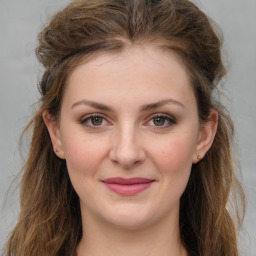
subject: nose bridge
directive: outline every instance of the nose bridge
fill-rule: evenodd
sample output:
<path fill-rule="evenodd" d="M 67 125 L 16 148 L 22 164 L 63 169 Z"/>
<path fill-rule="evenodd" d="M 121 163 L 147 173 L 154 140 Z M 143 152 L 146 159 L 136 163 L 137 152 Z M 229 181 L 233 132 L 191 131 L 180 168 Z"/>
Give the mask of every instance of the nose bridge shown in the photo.
<path fill-rule="evenodd" d="M 142 163 L 145 157 L 145 154 L 141 142 L 138 129 L 134 123 L 128 121 L 121 124 L 116 131 L 113 140 L 112 148 L 110 153 L 112 161 L 121 165 L 126 168 L 130 168 L 136 164 Z"/>
<path fill-rule="evenodd" d="M 129 153 L 127 152 L 133 153 L 136 151 L 138 142 L 136 137 L 137 137 L 136 131 L 136 127 L 130 124 L 131 123 L 127 123 L 121 126 L 118 132 L 117 143 L 117 145 L 116 145 L 119 150 L 117 150 L 121 153 L 122 152 L 124 152 Z"/>

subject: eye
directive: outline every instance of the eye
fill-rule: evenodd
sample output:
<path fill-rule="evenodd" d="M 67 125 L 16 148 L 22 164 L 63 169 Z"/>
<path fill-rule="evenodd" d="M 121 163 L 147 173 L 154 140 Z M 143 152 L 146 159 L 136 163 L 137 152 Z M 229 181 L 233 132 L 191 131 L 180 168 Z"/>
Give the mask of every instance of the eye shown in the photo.
<path fill-rule="evenodd" d="M 156 128 L 167 128 L 173 125 L 174 124 L 176 124 L 176 119 L 166 114 L 157 114 L 152 116 L 151 115 L 150 120 L 144 125 L 151 126 L 152 126 Z"/>
<path fill-rule="evenodd" d="M 79 122 L 82 124 L 90 128 L 94 128 L 93 129 L 102 127 L 110 124 L 111 123 L 107 121 L 105 117 L 100 114 L 91 114 L 81 118 L 83 119 Z"/>
<path fill-rule="evenodd" d="M 165 125 L 166 121 L 166 118 L 162 117 L 157 117 L 152 120 L 154 124 L 154 125 L 158 126 L 162 126 Z"/>
<path fill-rule="evenodd" d="M 95 126 L 99 126 L 102 125 L 102 124 L 104 120 L 102 117 L 98 116 L 94 117 L 91 117 L 90 120 L 91 124 Z"/>

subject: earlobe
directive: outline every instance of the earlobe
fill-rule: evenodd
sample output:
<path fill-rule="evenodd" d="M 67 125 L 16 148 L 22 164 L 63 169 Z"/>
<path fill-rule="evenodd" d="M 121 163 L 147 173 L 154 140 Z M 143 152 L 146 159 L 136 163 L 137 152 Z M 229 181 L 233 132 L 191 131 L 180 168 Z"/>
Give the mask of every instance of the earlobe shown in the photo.
<path fill-rule="evenodd" d="M 217 129 L 218 123 L 218 113 L 215 109 L 211 109 L 208 121 L 202 124 L 199 132 L 198 139 L 195 152 L 193 159 L 193 162 L 194 164 L 200 161 L 205 155 L 210 148 L 214 140 Z"/>
<path fill-rule="evenodd" d="M 65 155 L 63 150 L 62 139 L 61 141 L 60 131 L 59 127 L 57 123 L 51 116 L 48 111 L 44 111 L 42 115 L 42 117 L 47 128 L 52 142 L 53 149 L 55 153 L 59 158 L 64 159 L 65 159 Z"/>

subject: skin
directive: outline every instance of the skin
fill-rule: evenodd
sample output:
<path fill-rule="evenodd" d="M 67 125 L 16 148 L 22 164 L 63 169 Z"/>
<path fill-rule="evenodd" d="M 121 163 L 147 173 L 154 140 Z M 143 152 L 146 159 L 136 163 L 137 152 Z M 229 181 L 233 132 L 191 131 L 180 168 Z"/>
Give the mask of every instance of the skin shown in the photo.
<path fill-rule="evenodd" d="M 83 228 L 83 236 L 77 250 L 79 256 L 88 255 L 92 256 L 97 255 L 129 255 L 188 255 L 180 242 L 179 223 L 179 208 L 180 198 L 187 184 L 190 174 L 192 165 L 198 162 L 198 154 L 202 158 L 211 146 L 217 127 L 217 112 L 213 109 L 210 115 L 211 121 L 204 124 L 199 123 L 196 100 L 188 75 L 181 63 L 173 54 L 151 46 L 134 46 L 118 54 L 103 54 L 96 57 L 88 63 L 81 64 L 73 71 L 68 80 L 61 108 L 60 121 L 56 123 L 46 111 L 43 116 L 46 125 L 49 131 L 56 154 L 61 158 L 66 160 L 71 181 L 80 199 Z M 135 195 L 128 196 L 120 195 L 108 189 L 102 181 L 113 177 L 141 177 L 154 180 L 153 184 L 147 189 Z"/>

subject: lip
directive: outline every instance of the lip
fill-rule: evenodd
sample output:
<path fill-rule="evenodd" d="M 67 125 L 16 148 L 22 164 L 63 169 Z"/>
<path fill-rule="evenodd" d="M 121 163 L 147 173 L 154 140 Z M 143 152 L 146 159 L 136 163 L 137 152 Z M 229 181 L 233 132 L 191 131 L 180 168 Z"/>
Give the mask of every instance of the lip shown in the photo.
<path fill-rule="evenodd" d="M 120 177 L 113 177 L 102 181 L 106 187 L 117 194 L 129 196 L 130 195 L 135 195 L 145 190 L 151 186 L 155 180 L 139 177 L 130 178 L 128 179 Z"/>

